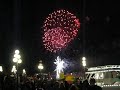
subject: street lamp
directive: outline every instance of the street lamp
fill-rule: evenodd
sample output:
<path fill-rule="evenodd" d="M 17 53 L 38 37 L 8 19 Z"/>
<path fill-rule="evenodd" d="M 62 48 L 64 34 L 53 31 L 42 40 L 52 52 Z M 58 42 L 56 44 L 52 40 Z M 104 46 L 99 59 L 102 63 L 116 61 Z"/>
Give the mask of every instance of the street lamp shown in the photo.
<path fill-rule="evenodd" d="M 39 61 L 38 69 L 40 69 L 40 73 L 42 69 L 44 69 L 42 62 L 43 61 Z"/>
<path fill-rule="evenodd" d="M 21 57 L 19 53 L 20 53 L 19 50 L 15 50 L 14 59 L 13 57 L 13 62 L 14 62 L 18 64 L 22 63 Z"/>
<path fill-rule="evenodd" d="M 1 65 L 0 68 L 0 72 L 3 72 L 3 69 Z"/>
<path fill-rule="evenodd" d="M 20 55 L 20 51 L 19 50 L 15 50 L 14 59 L 13 57 L 13 62 L 16 63 L 17 71 L 17 90 L 18 90 L 18 64 L 22 63 L 21 56 Z"/>
<path fill-rule="evenodd" d="M 84 80 L 85 78 L 85 73 L 86 61 L 86 57 L 82 57 L 82 64 L 84 68 Z"/>
<path fill-rule="evenodd" d="M 43 63 L 42 65 L 42 61 L 39 61 L 38 69 L 40 70 L 40 76 L 41 74 L 41 70 L 45 69 L 44 68 Z"/>
<path fill-rule="evenodd" d="M 86 67 L 86 57 L 82 57 L 82 63 L 83 67 Z"/>

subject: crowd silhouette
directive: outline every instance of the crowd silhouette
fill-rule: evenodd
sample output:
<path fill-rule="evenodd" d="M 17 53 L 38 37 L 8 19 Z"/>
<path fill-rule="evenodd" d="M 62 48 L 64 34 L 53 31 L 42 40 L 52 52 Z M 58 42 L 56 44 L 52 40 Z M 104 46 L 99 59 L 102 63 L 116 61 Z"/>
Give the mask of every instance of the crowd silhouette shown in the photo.
<path fill-rule="evenodd" d="M 88 80 L 84 80 L 76 79 L 74 82 L 70 83 L 69 83 L 63 79 L 62 80 L 46 79 L 42 79 L 39 77 L 31 76 L 27 77 L 29 76 L 24 76 L 20 75 L 19 78 L 19 82 L 17 87 L 17 81 L 15 76 L 13 75 L 9 76 L 11 75 L 4 75 L 6 76 L 1 75 L 0 78 L 0 90 L 101 90 L 103 89 L 99 86 L 98 86 L 95 84 L 96 82 L 94 78 L 91 78 L 89 82 Z"/>

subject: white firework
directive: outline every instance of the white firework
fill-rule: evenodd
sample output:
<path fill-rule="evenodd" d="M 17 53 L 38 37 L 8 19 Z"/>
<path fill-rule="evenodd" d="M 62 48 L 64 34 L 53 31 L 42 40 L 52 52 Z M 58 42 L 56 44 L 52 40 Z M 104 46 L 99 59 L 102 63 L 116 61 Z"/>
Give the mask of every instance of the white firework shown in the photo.
<path fill-rule="evenodd" d="M 60 73 L 63 72 L 64 67 L 63 63 L 64 65 L 64 62 L 58 55 L 57 60 L 56 58 L 54 64 L 56 64 L 56 70 L 55 68 L 56 74 L 56 78 L 59 79 L 60 77 Z"/>

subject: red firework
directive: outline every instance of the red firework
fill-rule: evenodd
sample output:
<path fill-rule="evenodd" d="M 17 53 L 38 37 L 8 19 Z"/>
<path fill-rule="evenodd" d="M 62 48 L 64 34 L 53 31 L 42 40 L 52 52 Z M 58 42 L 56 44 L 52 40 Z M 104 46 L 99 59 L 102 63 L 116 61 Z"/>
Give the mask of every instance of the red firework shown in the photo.
<path fill-rule="evenodd" d="M 74 39 L 74 38 L 77 34 L 78 30 L 80 26 L 80 23 L 78 18 L 71 13 L 65 10 L 57 10 L 50 14 L 49 15 L 46 19 L 43 26 L 44 30 L 43 42 L 45 46 L 46 49 L 52 52 L 56 52 L 61 50 L 62 48 L 66 47 L 66 46 L 70 41 Z"/>

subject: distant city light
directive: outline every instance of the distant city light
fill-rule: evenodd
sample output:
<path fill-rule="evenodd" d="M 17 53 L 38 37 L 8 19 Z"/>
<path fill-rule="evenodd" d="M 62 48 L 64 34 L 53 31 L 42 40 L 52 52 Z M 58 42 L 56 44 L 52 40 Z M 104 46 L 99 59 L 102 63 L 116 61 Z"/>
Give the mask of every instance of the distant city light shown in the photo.
<path fill-rule="evenodd" d="M 63 66 L 64 62 L 65 61 L 61 60 L 61 59 L 58 55 L 57 60 L 56 58 L 54 64 L 56 64 L 56 70 L 55 68 L 56 74 L 56 78 L 59 79 L 60 77 L 60 73 L 62 73 L 64 68 L 64 64 Z"/>

